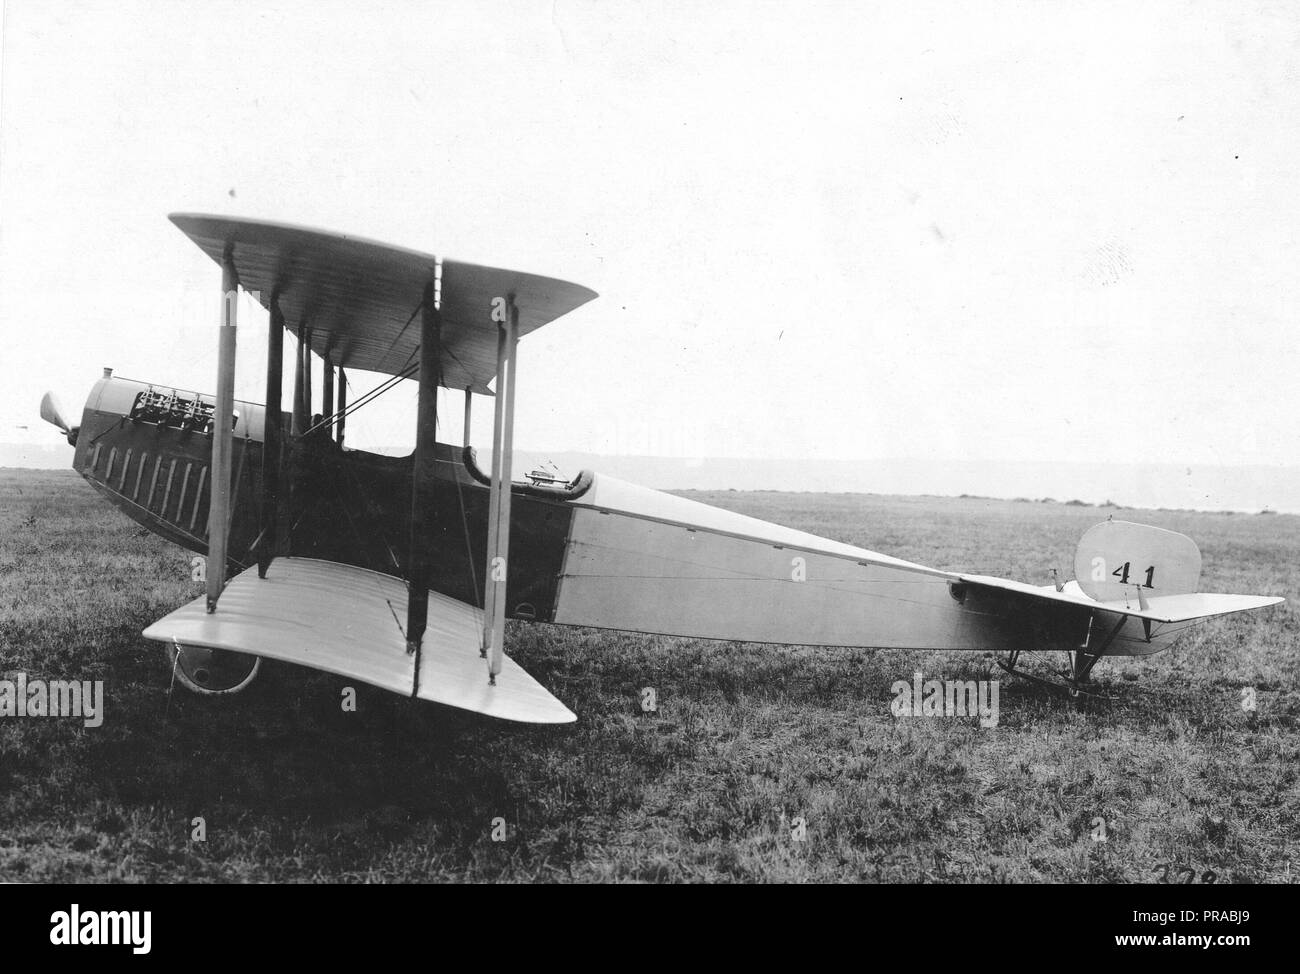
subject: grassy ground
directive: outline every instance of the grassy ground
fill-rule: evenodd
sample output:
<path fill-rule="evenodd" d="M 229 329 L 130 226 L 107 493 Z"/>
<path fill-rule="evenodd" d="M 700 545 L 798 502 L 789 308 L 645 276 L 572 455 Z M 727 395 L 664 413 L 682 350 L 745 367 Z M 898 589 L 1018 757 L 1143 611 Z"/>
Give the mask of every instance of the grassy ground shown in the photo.
<path fill-rule="evenodd" d="M 1033 684 L 1006 677 L 982 655 L 863 652 L 720 644 L 511 624 L 511 654 L 581 716 L 576 726 L 524 730 L 361 687 L 358 714 L 340 712 L 340 679 L 268 661 L 253 689 L 221 702 L 170 691 L 162 649 L 139 635 L 147 624 L 194 596 L 188 553 L 158 540 L 106 505 L 74 474 L 0 470 L 0 670 L 38 677 L 106 680 L 106 720 L 97 730 L 70 720 L 0 718 L 0 880 L 270 880 L 397 881 L 593 880 L 1152 881 L 1167 862 L 1229 881 L 1291 881 L 1300 829 L 1300 671 L 1296 604 L 1300 517 L 1120 511 L 1052 503 L 776 493 L 694 493 L 699 499 L 938 567 L 956 567 L 1046 583 L 1052 566 L 1068 571 L 1076 538 L 1110 513 L 1190 533 L 1205 555 L 1204 590 L 1286 594 L 1285 607 L 1204 624 L 1169 653 L 1143 661 L 1101 663 L 1097 677 L 1118 699 L 1073 702 Z M 890 685 L 920 669 L 930 678 L 1002 678 L 999 727 L 981 730 L 973 720 L 892 717 Z M 656 688 L 658 712 L 641 711 L 643 687 Z M 206 842 L 191 841 L 195 816 L 206 822 Z M 1243 687 L 1256 690 L 1256 712 L 1241 707 Z M 505 841 L 493 841 L 494 818 L 504 821 Z"/>

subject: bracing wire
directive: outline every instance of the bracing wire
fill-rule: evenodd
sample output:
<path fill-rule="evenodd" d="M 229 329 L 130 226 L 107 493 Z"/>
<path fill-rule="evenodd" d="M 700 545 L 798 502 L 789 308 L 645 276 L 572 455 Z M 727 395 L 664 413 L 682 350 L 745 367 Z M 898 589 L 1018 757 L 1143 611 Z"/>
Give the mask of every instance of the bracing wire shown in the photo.
<path fill-rule="evenodd" d="M 308 435 L 320 428 L 352 414 L 358 409 L 372 401 L 391 389 L 397 382 L 411 377 L 418 369 L 418 363 L 405 368 L 392 376 L 354 402 L 349 402 L 346 408 L 323 418 L 317 423 L 310 427 L 303 435 Z"/>

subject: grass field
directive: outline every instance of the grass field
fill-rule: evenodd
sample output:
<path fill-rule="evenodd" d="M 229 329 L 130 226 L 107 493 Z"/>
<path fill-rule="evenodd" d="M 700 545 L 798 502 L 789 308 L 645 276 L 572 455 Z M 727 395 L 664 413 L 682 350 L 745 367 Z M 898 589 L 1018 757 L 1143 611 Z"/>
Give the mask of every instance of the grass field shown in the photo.
<path fill-rule="evenodd" d="M 269 661 L 249 692 L 221 701 L 171 690 L 162 647 L 139 636 L 147 624 L 199 593 L 189 577 L 189 553 L 160 541 L 108 506 L 75 473 L 0 470 L 0 670 L 41 678 L 105 680 L 106 717 L 96 730 L 74 719 L 0 718 L 0 879 L 35 881 L 1148 881 L 1213 870 L 1219 882 L 1293 881 L 1300 834 L 1300 629 L 1296 626 L 1300 516 L 1124 511 L 1054 503 L 778 493 L 692 493 L 698 499 L 919 562 L 1047 583 L 1052 566 L 1068 572 L 1075 543 L 1086 528 L 1112 514 L 1189 533 L 1205 556 L 1202 589 L 1285 595 L 1286 606 L 1203 624 L 1168 653 L 1142 661 L 1103 661 L 1095 678 L 1118 698 L 1069 701 L 1061 694 L 1004 675 L 985 655 L 850 651 L 713 643 L 511 624 L 510 653 L 579 715 L 578 724 L 559 729 L 523 729 L 359 686 L 359 712 L 340 711 L 341 679 Z M 999 726 L 982 730 L 973 719 L 894 718 L 890 685 L 919 669 L 929 678 L 1001 679 Z M 644 687 L 656 689 L 658 712 L 641 711 Z M 191 840 L 194 817 L 205 819 L 206 841 Z M 1245 687 L 1256 690 L 1256 712 L 1241 707 Z M 504 842 L 493 839 L 494 819 L 504 821 Z"/>

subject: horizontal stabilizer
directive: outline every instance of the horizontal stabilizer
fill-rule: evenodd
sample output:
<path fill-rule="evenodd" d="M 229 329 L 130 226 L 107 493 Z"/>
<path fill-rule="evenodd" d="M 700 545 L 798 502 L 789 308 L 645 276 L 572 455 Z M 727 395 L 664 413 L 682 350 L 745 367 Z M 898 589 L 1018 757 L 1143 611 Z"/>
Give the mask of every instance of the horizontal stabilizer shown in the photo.
<path fill-rule="evenodd" d="M 1145 597 L 1140 602 L 1137 598 L 1100 601 L 1088 597 L 1075 581 L 1068 584 L 1060 592 L 1053 586 L 1038 586 L 989 576 L 960 575 L 961 582 L 1026 596 L 1045 601 L 1105 611 L 1160 623 L 1186 622 L 1209 617 L 1262 608 L 1285 601 L 1282 597 L 1205 593 L 1196 593 Z"/>
<path fill-rule="evenodd" d="M 1262 608 L 1284 602 L 1282 597 L 1208 593 L 1190 593 L 1179 595 L 1157 596 L 1147 599 L 1148 609 L 1145 613 L 1138 613 L 1155 621 L 1170 622 L 1182 622 Z M 1127 607 L 1122 610 L 1114 607 L 1115 603 L 1105 603 L 1108 608 L 1132 614 Z"/>
<path fill-rule="evenodd" d="M 307 558 L 276 558 L 262 580 L 253 566 L 227 583 L 215 612 L 208 615 L 204 596 L 182 607 L 145 629 L 144 636 L 154 640 L 242 652 L 312 667 L 406 695 L 512 721 L 544 724 L 573 722 L 576 716 L 507 656 L 494 685 L 490 684 L 486 661 L 480 657 L 481 609 L 435 592 L 429 595 L 428 624 L 419 661 L 418 685 L 415 656 L 405 650 L 407 587 L 401 579 L 353 566 Z"/>

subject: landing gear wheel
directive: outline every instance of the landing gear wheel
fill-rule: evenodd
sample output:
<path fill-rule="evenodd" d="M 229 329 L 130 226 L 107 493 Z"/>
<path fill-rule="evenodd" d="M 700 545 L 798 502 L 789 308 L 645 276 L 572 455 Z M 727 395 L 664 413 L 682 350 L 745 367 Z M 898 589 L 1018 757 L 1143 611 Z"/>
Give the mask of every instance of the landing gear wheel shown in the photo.
<path fill-rule="evenodd" d="M 176 680 L 193 692 L 208 696 L 232 695 L 246 689 L 253 681 L 260 670 L 261 657 L 238 652 L 172 643 L 164 648 Z"/>

